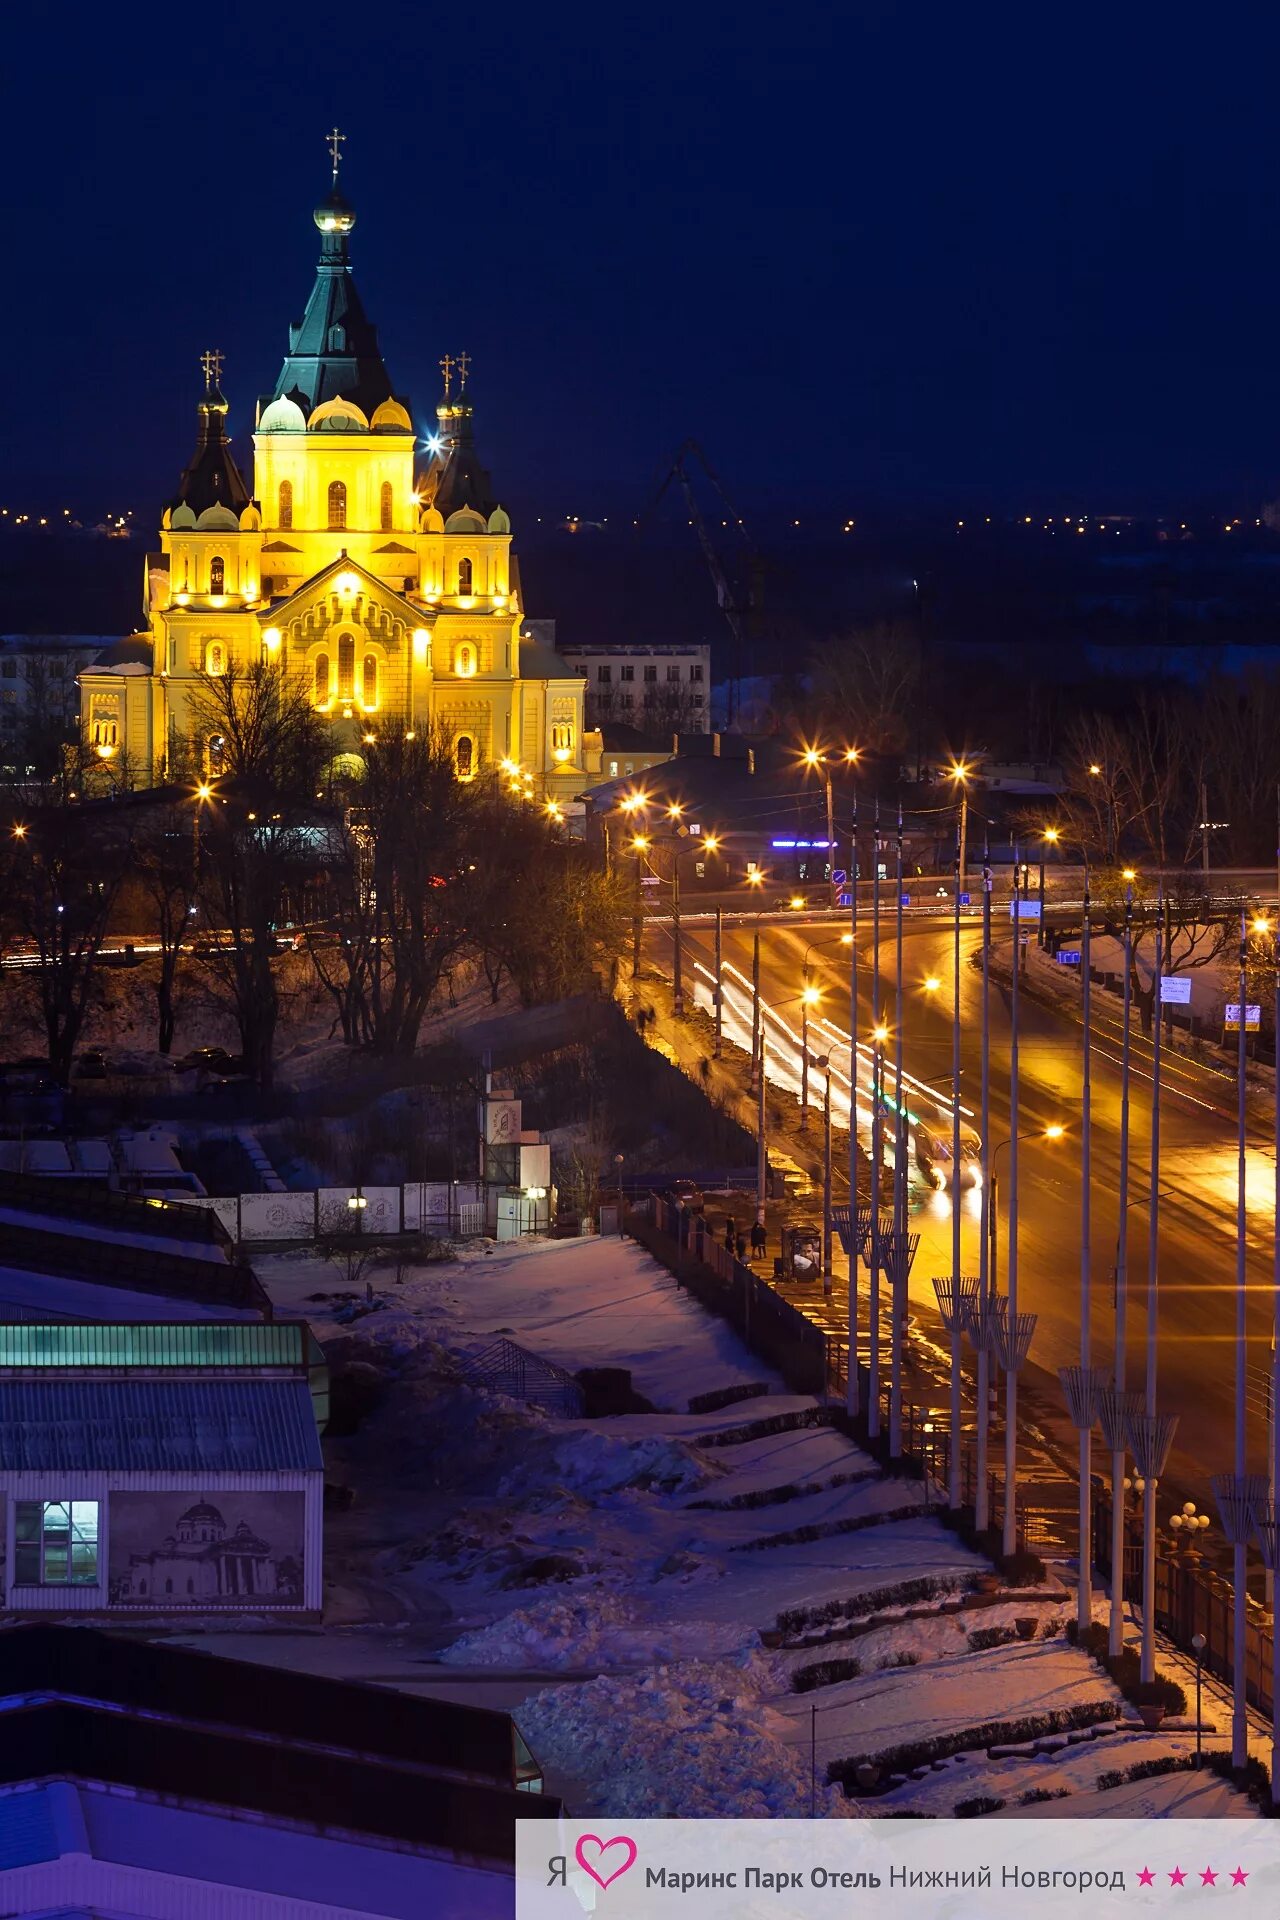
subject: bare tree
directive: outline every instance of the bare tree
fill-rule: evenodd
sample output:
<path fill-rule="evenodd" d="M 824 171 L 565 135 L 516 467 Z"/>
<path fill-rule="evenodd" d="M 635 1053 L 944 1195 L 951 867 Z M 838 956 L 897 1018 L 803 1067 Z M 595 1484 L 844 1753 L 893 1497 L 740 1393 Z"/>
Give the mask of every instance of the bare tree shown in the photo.
<path fill-rule="evenodd" d="M 232 664 L 224 674 L 204 677 L 191 705 L 192 732 L 207 752 L 215 786 L 201 822 L 201 899 L 215 937 L 210 942 L 205 964 L 224 989 L 238 1026 L 245 1066 L 263 1088 L 271 1086 L 280 1002 L 273 966 L 279 951 L 279 927 L 288 895 L 316 854 L 311 842 L 317 785 L 329 748 L 325 722 L 314 710 L 301 677 L 268 661 L 245 668 Z"/>
<path fill-rule="evenodd" d="M 159 953 L 154 986 L 157 1012 L 157 1048 L 165 1056 L 172 1051 L 176 1025 L 176 984 L 181 957 L 192 947 L 198 886 L 199 808 L 202 803 L 196 798 L 188 814 L 174 804 L 149 818 L 138 834 L 135 847 L 134 877 L 150 917 L 150 929 L 158 939 Z"/>
<path fill-rule="evenodd" d="M 866 751 L 887 755 L 901 754 L 910 737 L 914 707 L 920 695 L 918 640 L 883 622 L 844 639 L 827 642 L 813 655 L 812 669 L 815 704 L 828 723 Z"/>
<path fill-rule="evenodd" d="M 16 820 L 0 842 L 0 866 L 3 872 L 3 914 L 11 931 L 27 943 L 33 963 L 28 974 L 44 1030 L 50 1068 L 60 1083 L 66 1085 L 95 981 L 95 967 L 129 859 L 129 835 L 118 819 L 84 807 L 51 805 L 30 817 Z"/>

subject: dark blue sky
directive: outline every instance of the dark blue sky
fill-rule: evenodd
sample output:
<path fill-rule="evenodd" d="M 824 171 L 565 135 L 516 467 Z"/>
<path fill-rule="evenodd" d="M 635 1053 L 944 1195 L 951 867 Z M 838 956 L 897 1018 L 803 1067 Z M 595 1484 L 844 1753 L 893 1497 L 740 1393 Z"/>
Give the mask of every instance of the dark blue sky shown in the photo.
<path fill-rule="evenodd" d="M 90 6 L 27 9 L 9 25 L 1 494 L 18 502 L 154 508 L 189 453 L 202 347 L 222 346 L 237 445 L 246 452 L 254 396 L 275 379 L 289 320 L 302 312 L 318 248 L 309 210 L 328 185 L 322 135 L 336 119 L 349 135 L 343 183 L 359 212 L 352 256 L 396 384 L 428 421 L 443 351 L 470 350 L 480 443 L 506 497 L 527 512 L 624 515 L 642 504 L 662 459 L 692 432 L 743 500 L 842 515 L 902 502 L 1091 511 L 1205 498 L 1244 505 L 1280 489 L 1280 159 L 1275 102 L 1280 23 L 1271 7 L 910 5 L 868 0 L 805 7 L 406 5 Z"/>

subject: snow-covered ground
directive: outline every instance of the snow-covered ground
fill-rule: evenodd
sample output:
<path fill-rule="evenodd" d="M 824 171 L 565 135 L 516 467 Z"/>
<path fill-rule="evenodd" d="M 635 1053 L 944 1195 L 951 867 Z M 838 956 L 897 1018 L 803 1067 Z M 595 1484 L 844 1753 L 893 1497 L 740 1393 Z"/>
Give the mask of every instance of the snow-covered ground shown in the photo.
<path fill-rule="evenodd" d="M 979 1606 L 969 1592 L 987 1567 L 924 1507 L 921 1483 L 885 1475 L 812 1399 L 794 1395 L 633 1242 L 589 1239 L 482 1250 L 401 1276 L 374 1271 L 374 1305 L 344 1293 L 335 1271 L 314 1258 L 283 1254 L 259 1264 L 279 1311 L 309 1316 L 336 1363 L 378 1383 L 381 1397 L 352 1437 L 327 1443 L 329 1478 L 353 1488 L 353 1506 L 328 1520 L 329 1626 L 320 1636 L 236 1636 L 235 1652 L 511 1708 L 553 1786 L 582 1814 L 773 1815 L 951 1812 L 960 1801 L 987 1795 L 1012 1812 L 1028 1790 L 1070 1795 L 1050 1805 L 1093 1815 L 1127 1792 L 1147 1807 L 1224 1811 L 1232 1802 L 1181 1774 L 1098 1792 L 1098 1777 L 1133 1760 L 1186 1752 L 1188 1732 L 1150 1736 L 1122 1727 L 1032 1750 L 1056 1719 L 1122 1711 L 1112 1683 L 1062 1636 L 1068 1596 L 1056 1585 Z M 560 1366 L 625 1365 L 654 1411 L 594 1421 L 565 1419 L 461 1384 L 450 1359 L 501 1333 Z M 827 1778 L 827 1767 L 942 1737 L 958 1750 L 922 1765 L 906 1759 L 886 1792 L 859 1805 Z M 756 1383 L 768 1390 L 708 1413 L 688 1413 L 693 1395 Z M 990 1757 L 991 1725 L 1015 1729 L 1024 1751 Z"/>

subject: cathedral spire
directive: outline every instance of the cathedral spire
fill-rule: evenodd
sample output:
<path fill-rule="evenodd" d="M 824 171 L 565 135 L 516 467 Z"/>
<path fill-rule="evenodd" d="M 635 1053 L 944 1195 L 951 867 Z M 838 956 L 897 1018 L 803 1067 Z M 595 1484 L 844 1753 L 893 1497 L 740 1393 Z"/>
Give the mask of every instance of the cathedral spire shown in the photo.
<path fill-rule="evenodd" d="M 331 172 L 331 191 L 313 210 L 313 220 L 322 237 L 322 250 L 311 294 L 303 318 L 289 328 L 289 348 L 275 387 L 263 404 L 285 396 L 294 401 L 308 418 L 322 403 L 339 398 L 351 400 L 369 418 L 382 402 L 394 397 L 373 326 L 366 315 L 352 276 L 348 243 L 357 215 L 338 185 L 345 136 L 335 128 L 326 136 Z"/>
<path fill-rule="evenodd" d="M 238 514 L 248 504 L 251 496 L 234 460 L 225 427 L 229 404 L 219 382 L 224 359 L 221 350 L 211 349 L 200 357 L 206 386 L 198 404 L 199 431 L 196 449 L 182 476 L 172 506 L 186 504 L 196 516 L 212 505 L 223 505 Z"/>
<path fill-rule="evenodd" d="M 474 409 L 466 391 L 472 360 L 465 350 L 457 355 L 445 354 L 440 363 L 444 378 L 443 396 L 437 407 L 438 432 L 432 444 L 439 447 L 433 463 L 437 477 L 432 503 L 445 515 L 467 505 L 488 517 L 496 505 L 490 475 L 481 463 L 474 441 Z"/>

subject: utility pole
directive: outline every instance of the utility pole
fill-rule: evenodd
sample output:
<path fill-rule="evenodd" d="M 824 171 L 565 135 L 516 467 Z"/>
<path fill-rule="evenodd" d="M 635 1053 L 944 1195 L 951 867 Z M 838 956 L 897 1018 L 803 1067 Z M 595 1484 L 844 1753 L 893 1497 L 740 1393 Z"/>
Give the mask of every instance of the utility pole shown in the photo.
<path fill-rule="evenodd" d="M 801 999 L 801 1079 L 799 1131 L 802 1136 L 808 1133 L 809 1105 L 808 1097 L 809 1081 L 809 1040 L 808 1027 L 810 984 L 810 968 L 807 959 L 804 963 Z"/>
<path fill-rule="evenodd" d="M 757 1176 L 756 1221 L 761 1226 L 765 1226 L 767 1191 L 766 1088 L 767 1082 L 764 1067 L 765 1041 L 762 1033 L 760 1041 L 760 1068 L 757 1092 Z"/>
<path fill-rule="evenodd" d="M 853 1228 L 857 1207 L 857 1106 L 859 1063 L 858 1038 L 858 832 L 856 792 L 852 807 L 849 873 L 851 911 L 850 934 L 850 1111 L 848 1147 L 850 1238 L 848 1261 L 848 1349 L 846 1412 L 852 1420 L 860 1411 L 860 1388 L 857 1351 L 858 1329 L 858 1247 Z"/>
<path fill-rule="evenodd" d="M 1091 913 L 1089 862 L 1085 852 L 1082 945 L 1083 1041 L 1081 1168 L 1081 1401 L 1078 1413 L 1080 1458 L 1077 1623 L 1081 1633 L 1092 1623 L 1092 1510 L 1091 1455 L 1096 1383 L 1091 1360 Z"/>
<path fill-rule="evenodd" d="M 1200 796 L 1202 843 L 1202 874 L 1207 887 L 1210 871 L 1210 825 L 1208 808 L 1206 783 L 1202 781 L 1200 785 Z"/>
<path fill-rule="evenodd" d="M 1131 1443 L 1137 1467 L 1143 1478 L 1143 1620 L 1139 1678 L 1145 1683 L 1155 1678 L 1155 1606 L 1157 1490 L 1177 1426 L 1176 1416 L 1159 1416 L 1157 1408 L 1158 1352 L 1158 1253 L 1159 1245 L 1162 968 L 1165 960 L 1163 885 L 1161 881 L 1155 950 L 1155 1017 L 1153 1023 L 1153 1046 L 1147 1294 L 1145 1416 L 1136 1416 L 1131 1424 Z"/>
<path fill-rule="evenodd" d="M 638 978 L 640 967 L 643 915 L 642 856 L 647 843 L 641 835 L 633 837 L 633 849 L 635 858 L 631 977 L 633 981 Z"/>

